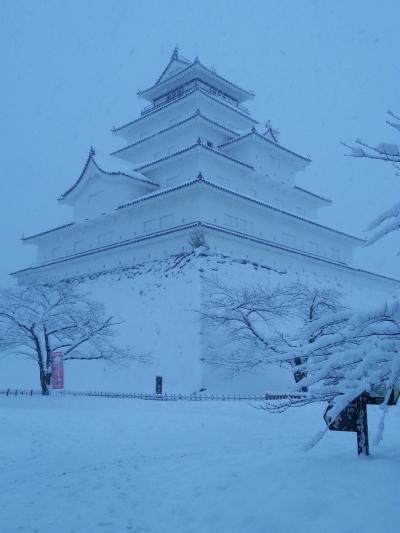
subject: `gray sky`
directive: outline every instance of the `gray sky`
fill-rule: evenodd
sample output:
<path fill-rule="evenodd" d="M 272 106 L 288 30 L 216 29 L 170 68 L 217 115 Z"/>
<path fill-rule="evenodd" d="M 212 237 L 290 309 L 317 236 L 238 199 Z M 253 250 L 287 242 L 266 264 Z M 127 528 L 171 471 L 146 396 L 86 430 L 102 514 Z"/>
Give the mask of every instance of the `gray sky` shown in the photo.
<path fill-rule="evenodd" d="M 281 130 L 281 143 L 314 159 L 311 168 L 297 178 L 299 183 L 334 200 L 334 206 L 325 210 L 320 219 L 345 231 L 361 233 L 369 220 L 399 197 L 400 183 L 390 166 L 344 157 L 345 150 L 339 143 L 361 137 L 372 142 L 399 140 L 385 124 L 387 108 L 400 113 L 399 90 L 399 35 L 400 3 L 396 0 L 249 0 L 245 3 L 234 0 L 157 0 L 2 0 L 0 24 L 0 66 L 2 77 L 0 88 L 0 137 L 1 141 L 0 222 L 3 253 L 0 264 L 0 284 L 8 283 L 7 272 L 29 265 L 34 259 L 33 248 L 20 245 L 19 238 L 52 227 L 71 219 L 69 209 L 59 206 L 55 200 L 80 174 L 90 146 L 107 153 L 121 146 L 121 141 L 111 135 L 110 129 L 136 117 L 145 103 L 136 99 L 136 89 L 146 87 L 153 83 L 168 61 L 173 47 L 178 43 L 182 54 L 189 58 L 198 55 L 201 61 L 238 84 L 256 91 L 256 98 L 249 106 L 259 120 L 269 119 Z M 399 260 L 392 249 L 397 239 L 392 237 L 372 248 L 358 253 L 359 264 L 391 273 L 399 272 Z"/>

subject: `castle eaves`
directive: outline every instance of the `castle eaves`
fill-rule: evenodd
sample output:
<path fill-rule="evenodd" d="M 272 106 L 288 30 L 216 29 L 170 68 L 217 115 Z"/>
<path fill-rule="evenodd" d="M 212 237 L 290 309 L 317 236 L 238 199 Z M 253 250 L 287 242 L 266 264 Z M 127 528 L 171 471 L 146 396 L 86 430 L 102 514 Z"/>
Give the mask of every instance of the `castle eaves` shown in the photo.
<path fill-rule="evenodd" d="M 255 124 L 259 124 L 259 121 L 250 116 L 234 106 L 216 97 L 208 92 L 204 89 L 200 87 L 196 87 L 181 96 L 163 105 L 156 107 L 144 115 L 125 124 L 116 128 L 112 128 L 112 133 L 116 133 L 122 130 L 151 116 L 181 101 L 196 92 L 200 92 L 208 98 L 229 109 L 240 115 Z"/>
<path fill-rule="evenodd" d="M 139 140 L 111 153 L 111 155 L 117 155 L 129 149 L 137 146 L 142 144 L 151 139 L 155 138 L 164 133 L 168 132 L 197 118 L 199 118 L 208 123 L 218 128 L 231 135 L 238 136 L 240 134 L 216 121 L 211 119 L 198 110 L 188 117 L 172 125 L 162 129 L 155 133 Z"/>
<path fill-rule="evenodd" d="M 198 142 L 184 149 L 178 151 L 172 154 L 165 156 L 161 158 L 147 163 L 136 168 L 138 171 L 158 165 L 166 161 L 184 154 L 188 152 L 199 148 L 207 151 L 218 156 L 226 159 L 235 164 L 246 168 L 250 170 L 254 170 L 254 167 L 246 163 L 225 154 L 212 148 L 205 145 L 200 142 Z"/>
<path fill-rule="evenodd" d="M 146 97 L 155 90 L 165 87 L 178 80 L 186 75 L 190 74 L 191 71 L 198 69 L 217 81 L 234 89 L 237 93 L 242 95 L 241 100 L 248 99 L 255 97 L 252 91 L 245 90 L 229 80 L 226 79 L 204 65 L 196 58 L 193 62 L 186 67 L 178 71 L 178 72 L 167 79 L 159 82 L 144 90 L 137 91 L 138 96 L 142 97 Z"/>
<path fill-rule="evenodd" d="M 288 153 L 289 154 L 294 156 L 310 164 L 311 159 L 303 156 L 283 146 L 282 145 L 267 138 L 257 132 L 252 130 L 248 133 L 219 145 L 220 149 L 238 142 L 249 139 L 253 136 L 258 139 L 262 140 Z"/>
<path fill-rule="evenodd" d="M 388 276 L 353 267 L 344 263 L 299 250 L 264 239 L 246 234 L 205 222 L 197 221 L 191 223 L 185 224 L 168 229 L 159 231 L 151 234 L 114 244 L 61 258 L 42 264 L 12 272 L 11 275 L 16 276 L 41 269 L 68 262 L 73 260 L 118 248 L 172 234 L 194 228 L 202 227 L 209 230 L 219 232 L 253 242 L 261 244 L 293 254 L 305 257 L 318 262 L 331 265 L 351 272 L 389 281 L 398 284 L 399 280 Z"/>

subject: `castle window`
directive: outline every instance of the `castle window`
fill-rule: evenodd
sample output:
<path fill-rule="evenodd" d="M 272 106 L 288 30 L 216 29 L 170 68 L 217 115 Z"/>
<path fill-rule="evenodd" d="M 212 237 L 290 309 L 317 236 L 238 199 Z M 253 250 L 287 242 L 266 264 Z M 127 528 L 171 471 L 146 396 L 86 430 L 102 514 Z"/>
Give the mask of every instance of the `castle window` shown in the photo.
<path fill-rule="evenodd" d="M 144 222 L 144 233 L 148 233 L 156 231 L 158 228 L 158 219 L 151 219 Z"/>
<path fill-rule="evenodd" d="M 169 215 L 165 215 L 161 217 L 160 218 L 160 228 L 162 228 L 171 227 L 173 222 L 173 217 L 170 213 Z"/>
<path fill-rule="evenodd" d="M 224 217 L 225 221 L 225 225 L 230 228 L 233 229 L 237 229 L 238 225 L 238 218 L 234 216 L 227 214 L 226 213 Z"/>

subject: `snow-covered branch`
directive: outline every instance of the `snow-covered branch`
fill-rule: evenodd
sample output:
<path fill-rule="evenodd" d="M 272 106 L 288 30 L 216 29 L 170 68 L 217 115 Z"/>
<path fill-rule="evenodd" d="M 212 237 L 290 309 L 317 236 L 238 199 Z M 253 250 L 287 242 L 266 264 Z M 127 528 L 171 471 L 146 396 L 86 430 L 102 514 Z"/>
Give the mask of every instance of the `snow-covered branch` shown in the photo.
<path fill-rule="evenodd" d="M 0 353 L 29 356 L 36 360 L 39 367 L 40 379 L 43 393 L 47 395 L 51 372 L 52 352 L 63 350 L 65 360 L 90 360 L 103 359 L 113 361 L 126 358 L 136 359 L 143 362 L 144 357 L 119 346 L 115 340 L 115 327 L 120 323 L 112 317 L 107 316 L 102 305 L 65 283 L 50 287 L 32 285 L 1 291 L 0 298 Z"/>

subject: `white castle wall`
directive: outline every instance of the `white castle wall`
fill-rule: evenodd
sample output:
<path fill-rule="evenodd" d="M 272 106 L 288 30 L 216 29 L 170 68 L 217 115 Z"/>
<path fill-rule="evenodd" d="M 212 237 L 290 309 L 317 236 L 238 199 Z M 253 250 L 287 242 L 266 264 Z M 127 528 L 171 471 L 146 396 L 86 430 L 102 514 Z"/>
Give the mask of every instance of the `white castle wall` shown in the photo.
<path fill-rule="evenodd" d="M 75 221 L 79 222 L 106 214 L 118 207 L 150 192 L 152 189 L 145 185 L 141 185 L 137 180 L 126 178 L 119 178 L 116 176 L 112 176 L 108 179 L 103 176 L 99 177 L 95 176 L 89 179 L 83 188 L 81 189 L 74 202 L 73 216 Z"/>
<path fill-rule="evenodd" d="M 334 232 L 329 232 L 329 240 L 326 239 L 327 230 L 318 226 L 303 222 L 298 218 L 292 217 L 243 198 L 239 198 L 221 190 L 205 185 L 200 181 L 187 187 L 148 198 L 125 208 L 89 221 L 73 225 L 37 238 L 38 250 L 38 262 L 43 263 L 86 251 L 90 252 L 99 248 L 113 244 L 119 244 L 125 241 L 194 222 L 203 221 L 264 239 L 335 260 L 350 262 L 353 241 Z"/>

